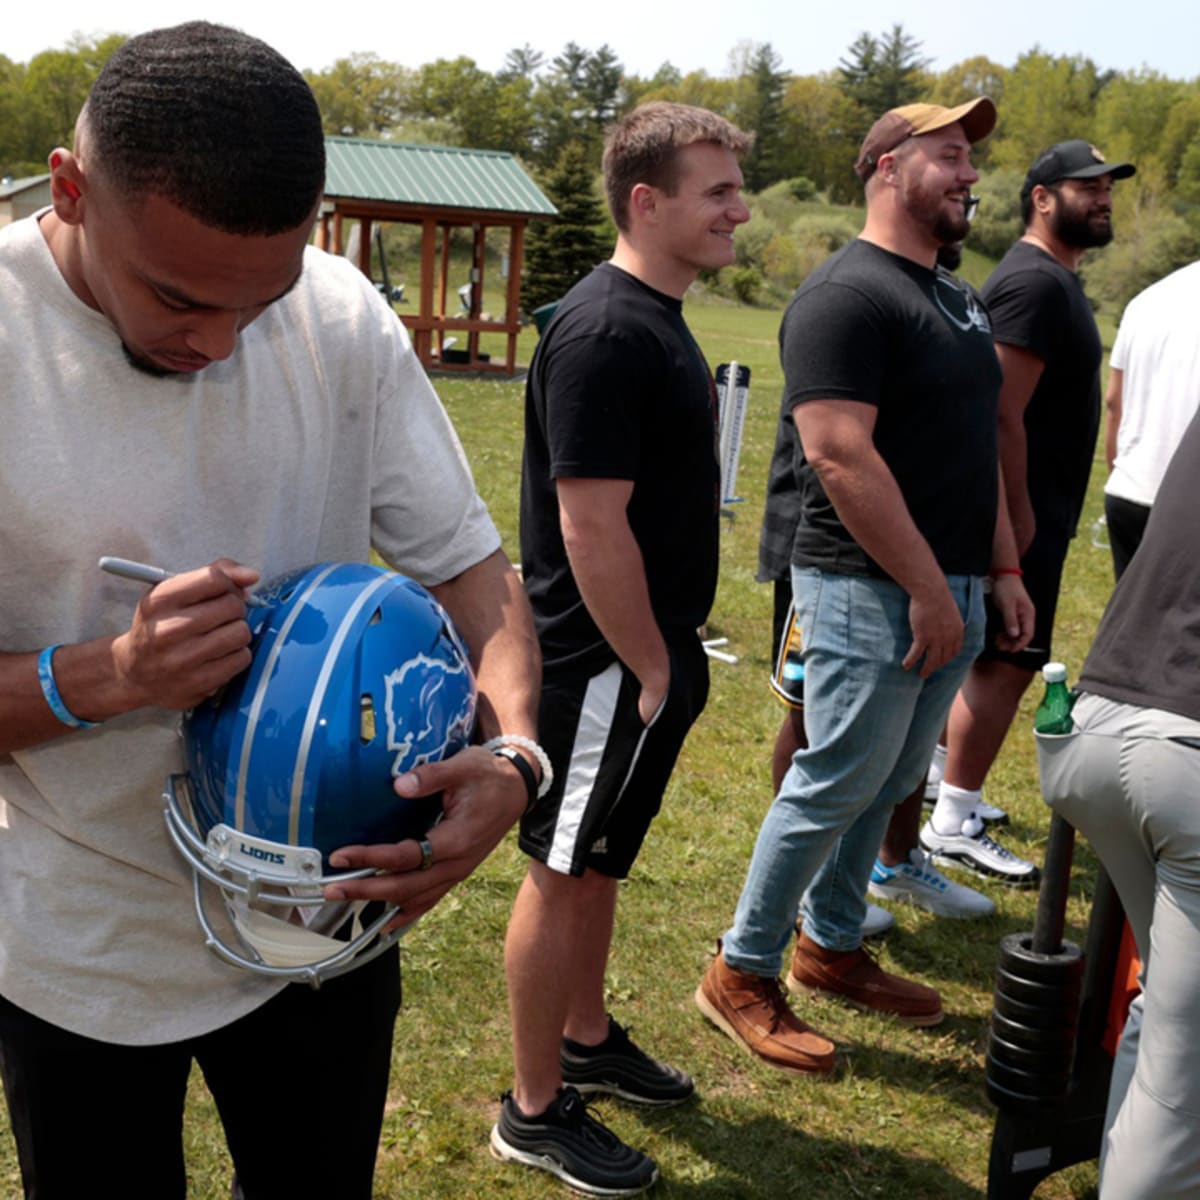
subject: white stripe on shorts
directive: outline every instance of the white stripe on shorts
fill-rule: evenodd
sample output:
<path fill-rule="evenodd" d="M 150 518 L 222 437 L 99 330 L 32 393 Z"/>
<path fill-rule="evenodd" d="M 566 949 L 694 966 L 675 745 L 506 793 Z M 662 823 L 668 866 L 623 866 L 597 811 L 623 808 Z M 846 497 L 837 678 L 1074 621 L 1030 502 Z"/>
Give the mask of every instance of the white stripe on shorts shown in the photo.
<path fill-rule="evenodd" d="M 589 680 L 582 705 L 567 771 L 565 787 L 546 864 L 550 869 L 563 873 L 569 873 L 581 824 L 595 784 L 612 725 L 622 680 L 622 670 L 619 663 L 613 663 L 606 670 Z"/>

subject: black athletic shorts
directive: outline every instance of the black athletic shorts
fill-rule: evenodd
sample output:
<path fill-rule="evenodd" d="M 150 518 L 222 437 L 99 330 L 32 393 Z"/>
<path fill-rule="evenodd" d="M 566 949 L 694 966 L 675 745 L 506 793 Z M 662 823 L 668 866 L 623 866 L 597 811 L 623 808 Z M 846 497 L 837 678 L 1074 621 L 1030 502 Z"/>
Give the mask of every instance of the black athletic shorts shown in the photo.
<path fill-rule="evenodd" d="M 1114 564 L 1114 576 L 1119 579 L 1132 558 L 1142 539 L 1150 512 L 1150 507 L 1113 495 L 1105 494 L 1104 503 L 1108 537 Z"/>
<path fill-rule="evenodd" d="M 688 731 L 704 708 L 708 693 L 708 659 L 697 635 L 668 638 L 671 674 L 667 697 L 649 725 L 643 725 L 637 708 L 640 686 L 635 675 L 617 661 L 592 676 L 546 670 L 539 707 L 539 739 L 554 767 L 554 785 L 521 821 L 519 845 L 527 854 L 560 873 L 581 876 L 587 868 L 618 879 L 627 877 L 656 813 Z"/>
<path fill-rule="evenodd" d="M 1004 629 L 998 613 L 988 596 L 987 601 L 988 626 L 984 648 L 978 660 L 1007 662 L 1031 671 L 1037 671 L 1051 659 L 1051 641 L 1063 569 L 1071 536 L 1060 530 L 1044 531 L 1039 527 L 1029 548 L 1021 561 L 1025 588 L 1035 607 L 1035 625 L 1033 638 L 1024 650 L 1014 654 L 999 650 L 996 645 L 996 635 Z"/>

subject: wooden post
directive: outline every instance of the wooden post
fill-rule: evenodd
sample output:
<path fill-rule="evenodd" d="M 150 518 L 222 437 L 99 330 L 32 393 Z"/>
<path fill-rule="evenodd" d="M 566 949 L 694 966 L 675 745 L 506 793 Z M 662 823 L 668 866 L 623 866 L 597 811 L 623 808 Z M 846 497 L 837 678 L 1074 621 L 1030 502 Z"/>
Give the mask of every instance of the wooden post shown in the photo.
<path fill-rule="evenodd" d="M 371 278 L 371 250 L 372 220 L 368 217 L 360 218 L 360 237 L 358 251 L 358 266 L 361 272 L 369 279 Z"/>
<path fill-rule="evenodd" d="M 510 325 L 516 325 L 519 319 L 520 305 L 520 284 L 523 258 L 524 222 L 519 222 L 512 225 L 510 244 L 510 256 L 506 311 L 506 322 Z M 515 370 L 516 349 L 518 334 L 510 332 L 507 337 L 506 368 L 510 376 Z"/>
<path fill-rule="evenodd" d="M 476 223 L 473 227 L 473 245 L 470 300 L 468 318 L 472 321 L 478 321 L 482 310 L 482 295 L 484 272 L 486 237 L 486 226 Z M 473 365 L 477 363 L 479 350 L 479 328 L 472 328 L 468 334 L 468 360 Z"/>
<path fill-rule="evenodd" d="M 433 297 L 436 254 L 437 222 L 434 217 L 426 217 L 422 222 L 422 242 L 420 280 L 420 299 L 419 314 L 427 322 L 433 319 Z M 414 343 L 420 360 L 427 369 L 432 364 L 432 330 L 428 327 L 415 331 Z"/>

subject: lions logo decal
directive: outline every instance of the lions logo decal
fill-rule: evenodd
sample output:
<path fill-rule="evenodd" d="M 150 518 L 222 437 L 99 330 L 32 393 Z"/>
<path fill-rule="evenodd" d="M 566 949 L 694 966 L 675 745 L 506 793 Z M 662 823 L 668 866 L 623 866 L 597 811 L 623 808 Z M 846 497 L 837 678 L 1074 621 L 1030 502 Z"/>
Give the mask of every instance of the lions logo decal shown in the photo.
<path fill-rule="evenodd" d="M 385 676 L 385 711 L 388 749 L 397 752 L 392 767 L 393 777 L 426 763 L 441 761 L 468 744 L 474 718 L 475 698 L 469 668 L 463 659 L 453 668 L 447 661 L 420 654 Z"/>

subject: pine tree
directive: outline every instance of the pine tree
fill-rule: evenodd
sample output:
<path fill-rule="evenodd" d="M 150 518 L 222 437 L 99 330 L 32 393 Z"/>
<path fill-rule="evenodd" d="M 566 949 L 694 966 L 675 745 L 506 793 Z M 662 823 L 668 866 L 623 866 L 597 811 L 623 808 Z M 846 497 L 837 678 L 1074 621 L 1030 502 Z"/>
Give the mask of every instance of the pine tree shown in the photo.
<path fill-rule="evenodd" d="M 922 73 L 930 61 L 920 55 L 921 43 L 906 32 L 901 24 L 895 24 L 889 33 L 877 39 L 864 31 L 849 48 L 846 56 L 839 61 L 840 82 L 844 91 L 860 104 L 872 122 L 887 111 L 919 99 L 922 83 Z"/>
<path fill-rule="evenodd" d="M 545 181 L 544 190 L 560 211 L 555 222 L 538 222 L 530 226 L 521 295 L 523 307 L 528 314 L 544 304 L 559 300 L 574 284 L 605 258 L 607 247 L 598 227 L 603 219 L 601 207 L 593 192 L 593 179 L 584 146 L 574 142 L 563 149 Z"/>

